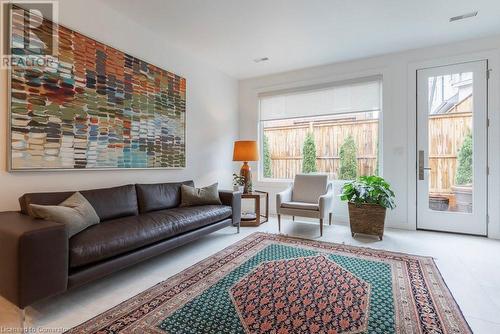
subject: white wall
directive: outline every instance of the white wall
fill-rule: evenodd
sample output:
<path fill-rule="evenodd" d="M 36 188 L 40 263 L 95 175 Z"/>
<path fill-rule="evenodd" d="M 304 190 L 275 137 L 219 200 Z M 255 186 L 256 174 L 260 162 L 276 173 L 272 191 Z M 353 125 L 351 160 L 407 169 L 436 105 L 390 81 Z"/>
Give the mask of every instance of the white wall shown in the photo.
<path fill-rule="evenodd" d="M 240 81 L 239 86 L 240 139 L 258 139 L 258 93 L 270 91 L 381 74 L 383 79 L 382 153 L 382 174 L 392 184 L 397 196 L 397 208 L 388 214 L 387 226 L 406 229 L 416 229 L 415 169 L 416 167 L 415 96 L 416 69 L 453 63 L 487 58 L 493 71 L 489 84 L 490 93 L 489 112 L 491 123 L 489 134 L 490 167 L 489 188 L 490 225 L 488 229 L 490 237 L 500 238 L 500 195 L 500 162 L 498 158 L 500 150 L 500 117 L 499 113 L 500 77 L 500 36 L 429 48 L 408 51 L 352 61 L 310 68 Z M 275 213 L 275 193 L 287 187 L 285 182 L 264 182 L 260 180 L 254 183 L 256 189 L 269 191 L 272 200 L 271 209 Z M 335 208 L 336 220 L 347 220 L 347 211 L 345 203 L 337 202 Z M 258 166 L 253 163 L 254 178 L 258 178 Z M 336 185 L 338 192 L 341 185 Z"/>
<path fill-rule="evenodd" d="M 87 0 L 67 0 L 59 2 L 59 20 L 61 24 L 186 78 L 187 86 L 187 168 L 179 170 L 139 170 L 48 172 L 7 172 L 7 90 L 7 71 L 0 71 L 0 211 L 18 209 L 17 198 L 25 192 L 84 189 L 134 183 L 146 182 L 150 183 L 194 179 L 197 185 L 204 185 L 218 181 L 222 187 L 230 187 L 232 170 L 232 145 L 238 134 L 238 122 L 237 103 L 238 85 L 237 81 L 205 64 L 202 60 L 193 58 L 169 46 L 168 41 L 156 33 L 136 24 L 105 5 L 105 1 Z"/>

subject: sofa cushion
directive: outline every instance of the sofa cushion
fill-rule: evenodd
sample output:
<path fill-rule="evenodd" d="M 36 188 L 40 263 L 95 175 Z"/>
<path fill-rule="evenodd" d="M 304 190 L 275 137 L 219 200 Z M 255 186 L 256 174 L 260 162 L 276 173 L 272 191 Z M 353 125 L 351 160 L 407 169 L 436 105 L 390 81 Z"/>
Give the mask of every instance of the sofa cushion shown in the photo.
<path fill-rule="evenodd" d="M 100 261 L 167 239 L 171 237 L 197 229 L 231 217 L 233 209 L 229 206 L 217 205 L 209 205 L 194 207 L 176 208 L 151 212 L 144 214 L 107 221 L 90 227 L 70 239 L 69 249 L 70 267 L 74 268 Z"/>
<path fill-rule="evenodd" d="M 45 205 L 57 205 L 69 198 L 69 197 L 76 192 L 58 192 L 36 193 L 27 193 L 23 195 L 19 198 L 19 202 L 22 214 L 33 216 L 30 209 L 30 204 Z"/>
<path fill-rule="evenodd" d="M 80 191 L 82 195 L 84 195 L 91 204 L 99 216 L 101 221 L 109 220 L 122 217 L 136 215 L 138 214 L 138 206 L 135 185 L 125 185 L 116 187 Z"/>
<path fill-rule="evenodd" d="M 194 182 L 190 180 L 190 181 L 171 183 L 147 184 L 136 184 L 136 188 L 140 213 L 148 213 L 146 212 L 161 210 L 178 207 L 181 202 L 181 185 L 194 186 Z"/>
<path fill-rule="evenodd" d="M 79 191 L 90 203 L 98 215 L 101 221 L 138 214 L 138 208 L 136 192 L 134 184 L 116 187 Z M 47 205 L 57 205 L 71 196 L 75 192 L 49 192 L 47 193 L 28 193 L 23 195 L 19 200 L 22 214 L 30 214 L 29 208 L 30 204 Z"/>
<path fill-rule="evenodd" d="M 281 207 L 285 208 L 289 208 L 303 210 L 310 210 L 319 211 L 319 204 L 310 203 L 300 202 L 285 202 L 281 204 Z"/>

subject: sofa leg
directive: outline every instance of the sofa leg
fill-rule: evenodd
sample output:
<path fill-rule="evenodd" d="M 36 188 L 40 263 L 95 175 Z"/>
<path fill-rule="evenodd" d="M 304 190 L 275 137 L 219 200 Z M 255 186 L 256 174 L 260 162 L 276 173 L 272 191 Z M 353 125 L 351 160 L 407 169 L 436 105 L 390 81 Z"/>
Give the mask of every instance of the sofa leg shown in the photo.
<path fill-rule="evenodd" d="M 320 236 L 324 235 L 323 234 L 323 219 L 320 219 Z"/>
<path fill-rule="evenodd" d="M 292 216 L 292 221 L 295 221 L 295 216 Z"/>
<path fill-rule="evenodd" d="M 278 230 L 280 234 L 281 232 L 281 215 L 279 214 L 277 215 L 278 223 Z"/>
<path fill-rule="evenodd" d="M 329 216 L 329 225 L 333 224 L 332 223 L 332 215 L 333 215 L 330 211 Z"/>

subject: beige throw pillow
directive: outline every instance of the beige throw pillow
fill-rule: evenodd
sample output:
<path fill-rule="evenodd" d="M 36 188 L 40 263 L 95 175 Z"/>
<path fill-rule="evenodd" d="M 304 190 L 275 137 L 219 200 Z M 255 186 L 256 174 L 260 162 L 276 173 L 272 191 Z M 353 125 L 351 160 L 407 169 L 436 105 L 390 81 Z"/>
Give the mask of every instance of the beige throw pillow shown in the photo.
<path fill-rule="evenodd" d="M 222 203 L 219 197 L 218 189 L 218 185 L 216 182 L 215 184 L 202 188 L 197 188 L 184 185 L 181 186 L 181 207 L 193 206 L 206 205 L 221 205 Z"/>
<path fill-rule="evenodd" d="M 44 205 L 30 204 L 30 213 L 33 217 L 52 221 L 65 224 L 67 228 L 68 239 L 69 238 L 89 227 L 100 222 L 100 219 L 93 207 L 81 193 L 77 192 L 58 205 Z"/>

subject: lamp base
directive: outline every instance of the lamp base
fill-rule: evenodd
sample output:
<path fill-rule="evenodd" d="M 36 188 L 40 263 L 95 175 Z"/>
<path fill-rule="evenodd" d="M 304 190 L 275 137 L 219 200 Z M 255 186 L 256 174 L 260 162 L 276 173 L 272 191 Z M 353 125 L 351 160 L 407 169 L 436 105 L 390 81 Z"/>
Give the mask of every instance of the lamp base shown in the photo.
<path fill-rule="evenodd" d="M 245 161 L 242 166 L 240 170 L 240 174 L 245 180 L 244 188 L 243 192 L 245 193 L 249 193 L 252 189 L 251 188 L 251 177 L 252 179 L 251 173 L 251 169 L 247 162 Z"/>

